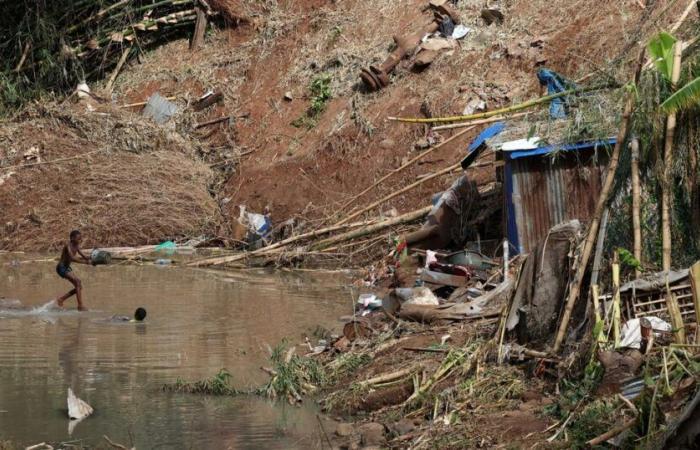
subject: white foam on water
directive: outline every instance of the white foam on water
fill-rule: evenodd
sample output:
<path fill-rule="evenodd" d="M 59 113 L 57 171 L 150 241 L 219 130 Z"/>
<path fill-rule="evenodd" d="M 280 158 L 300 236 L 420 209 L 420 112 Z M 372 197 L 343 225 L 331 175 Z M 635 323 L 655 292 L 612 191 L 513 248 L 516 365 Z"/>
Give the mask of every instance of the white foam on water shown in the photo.
<path fill-rule="evenodd" d="M 0 303 L 0 315 L 5 317 L 12 316 L 17 317 L 34 316 L 38 316 L 43 318 L 47 318 L 51 316 L 66 315 L 74 315 L 80 312 L 73 308 L 66 309 L 58 307 L 56 300 L 51 300 L 41 305 L 29 308 L 22 305 L 21 303 L 17 304 L 6 305 L 4 309 Z"/>

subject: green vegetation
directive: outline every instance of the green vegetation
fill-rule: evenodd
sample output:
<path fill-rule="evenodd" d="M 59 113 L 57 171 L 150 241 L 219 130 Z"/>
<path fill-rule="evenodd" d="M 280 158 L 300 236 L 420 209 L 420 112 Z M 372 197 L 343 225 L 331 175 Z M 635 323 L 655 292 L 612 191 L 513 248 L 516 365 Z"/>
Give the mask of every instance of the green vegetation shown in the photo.
<path fill-rule="evenodd" d="M 193 24 L 194 14 L 179 14 L 191 10 L 194 2 L 190 0 L 134 0 L 130 1 L 80 0 L 66 0 L 45 2 L 3 2 L 3 13 L 0 17 L 0 115 L 8 114 L 29 101 L 48 95 L 67 93 L 74 89 L 79 82 L 101 79 L 115 66 L 123 50 L 130 46 L 130 40 L 138 37 L 138 51 L 149 48 L 190 32 L 190 28 L 182 26 Z"/>
<path fill-rule="evenodd" d="M 256 393 L 273 399 L 286 398 L 292 403 L 301 401 L 301 393 L 313 393 L 327 378 L 321 365 L 315 359 L 299 356 L 294 353 L 294 346 L 287 350 L 284 342 L 272 349 L 270 359 L 273 364 L 272 368 L 266 370 L 271 374 L 271 379 L 267 384 L 256 390 Z"/>
<path fill-rule="evenodd" d="M 225 396 L 238 395 L 245 392 L 233 388 L 230 384 L 231 374 L 225 369 L 221 369 L 216 375 L 211 378 L 193 382 L 186 382 L 178 378 L 175 383 L 163 385 L 163 390 L 170 392 L 201 394 Z"/>
<path fill-rule="evenodd" d="M 315 127 L 321 114 L 325 111 L 327 104 L 332 97 L 331 85 L 331 78 L 330 74 L 321 74 L 313 79 L 309 88 L 311 97 L 310 100 L 310 105 L 305 114 L 293 121 L 292 125 L 299 128 L 304 127 L 308 129 Z"/>

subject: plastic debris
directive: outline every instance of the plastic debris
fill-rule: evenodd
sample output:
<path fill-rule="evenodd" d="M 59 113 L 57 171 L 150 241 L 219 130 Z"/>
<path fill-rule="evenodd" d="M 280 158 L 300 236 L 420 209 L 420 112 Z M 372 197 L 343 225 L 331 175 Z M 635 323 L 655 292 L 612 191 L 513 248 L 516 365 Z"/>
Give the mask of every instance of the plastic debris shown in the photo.
<path fill-rule="evenodd" d="M 541 67 L 536 74 L 541 85 L 546 86 L 548 95 L 559 93 L 568 90 L 576 88 L 576 85 L 555 72 Z M 550 103 L 550 117 L 557 119 L 566 117 L 566 100 L 562 97 L 553 99 Z"/>
<path fill-rule="evenodd" d="M 642 337 L 642 328 L 640 322 L 641 318 L 636 318 L 628 321 L 621 327 L 621 336 L 620 347 L 624 347 L 637 349 L 641 349 Z M 667 322 L 655 316 L 648 316 L 643 318 L 650 322 L 653 331 L 657 331 L 668 332 L 672 331 L 672 326 Z"/>
<path fill-rule="evenodd" d="M 76 396 L 70 387 L 69 387 L 67 391 L 67 399 L 68 413 L 69 419 L 74 420 L 81 420 L 87 417 L 93 413 L 93 408 L 87 403 Z"/>
<path fill-rule="evenodd" d="M 471 28 L 461 24 L 455 26 L 451 36 L 454 39 L 459 40 L 465 37 L 465 36 L 473 31 Z"/>
<path fill-rule="evenodd" d="M 173 116 L 178 113 L 178 107 L 174 104 L 158 93 L 155 93 L 150 96 L 143 110 L 143 116 L 152 118 L 156 122 L 160 124 L 167 122 Z"/>

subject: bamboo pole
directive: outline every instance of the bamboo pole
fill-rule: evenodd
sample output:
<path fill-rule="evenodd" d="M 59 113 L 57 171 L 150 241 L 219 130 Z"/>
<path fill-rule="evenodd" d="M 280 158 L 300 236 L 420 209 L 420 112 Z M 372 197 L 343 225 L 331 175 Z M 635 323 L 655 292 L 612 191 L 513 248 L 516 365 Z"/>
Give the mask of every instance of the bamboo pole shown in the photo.
<path fill-rule="evenodd" d="M 346 241 L 360 237 L 383 230 L 389 227 L 413 221 L 423 217 L 429 213 L 433 206 L 428 206 L 403 215 L 355 230 L 348 232 L 322 240 L 311 246 L 311 249 L 316 250 L 321 250 L 337 243 Z"/>
<path fill-rule="evenodd" d="M 635 424 L 637 419 L 633 418 L 628 420 L 621 425 L 617 426 L 606 432 L 590 440 L 586 444 L 590 447 L 594 447 L 600 445 L 604 443 L 610 439 L 620 434 L 626 430 L 630 428 Z"/>
<path fill-rule="evenodd" d="M 672 247 L 671 238 L 671 215 L 673 190 L 672 185 L 672 177 L 671 172 L 673 160 L 673 143 L 676 125 L 676 113 L 670 113 L 667 118 L 666 129 L 666 133 L 664 145 L 664 163 L 662 193 L 662 250 L 663 252 L 662 265 L 663 270 L 667 272 L 672 268 L 671 251 Z M 677 41 L 674 46 L 674 57 L 671 82 L 674 91 L 680 75 L 682 45 L 682 41 Z"/>
<path fill-rule="evenodd" d="M 373 209 L 379 205 L 399 195 L 409 191 L 428 181 L 448 173 L 461 167 L 461 163 L 457 163 L 441 170 L 417 181 L 374 202 L 368 206 L 348 216 L 344 219 L 338 222 L 337 225 L 341 225 Z"/>
<path fill-rule="evenodd" d="M 632 215 L 634 242 L 633 250 L 635 259 L 641 263 L 642 248 L 641 235 L 640 210 L 640 191 L 639 168 L 639 141 L 636 137 L 631 140 L 631 171 L 632 193 Z M 635 268 L 635 278 L 639 278 L 641 274 L 640 268 Z"/>
<path fill-rule="evenodd" d="M 684 322 L 682 316 L 676 297 L 668 289 L 666 297 L 666 302 L 674 333 L 674 337 L 677 344 L 684 344 L 686 343 Z"/>
<path fill-rule="evenodd" d="M 503 114 L 507 114 L 525 109 L 545 103 L 551 100 L 571 95 L 575 95 L 598 90 L 601 90 L 609 87 L 609 85 L 600 85 L 596 86 L 568 90 L 534 99 L 512 106 L 482 113 L 438 118 L 410 118 L 388 117 L 388 120 L 409 123 L 428 123 L 451 122 L 463 121 L 475 119 L 483 119 Z"/>
<path fill-rule="evenodd" d="M 417 156 L 407 162 L 397 169 L 388 173 L 373 184 L 349 200 L 340 207 L 340 211 L 343 211 L 364 195 L 381 184 L 389 178 L 399 173 L 416 162 L 422 159 L 426 156 L 450 143 L 474 128 L 475 127 L 471 127 L 461 131 L 439 144 L 421 153 Z"/>
<path fill-rule="evenodd" d="M 147 101 L 142 101 L 144 102 L 139 102 L 128 104 L 120 105 L 120 108 L 126 108 L 144 106 L 149 102 Z M 177 99 L 177 97 L 176 96 L 172 96 L 170 97 L 166 97 L 166 100 L 172 101 Z"/>
<path fill-rule="evenodd" d="M 507 117 L 503 116 L 499 116 L 493 117 L 487 119 L 464 122 L 457 123 L 439 126 L 430 128 L 432 131 L 436 131 L 459 128 L 470 127 L 474 125 L 478 125 L 492 123 L 500 121 L 509 120 L 524 117 L 532 113 L 530 112 L 524 112 L 522 113 L 517 113 Z"/>
<path fill-rule="evenodd" d="M 580 259 L 573 279 L 570 284 L 566 304 L 554 343 L 553 352 L 557 353 L 561 347 L 575 303 L 579 296 L 584 276 L 596 238 L 601 217 L 614 183 L 614 177 L 618 166 L 621 149 L 627 134 L 631 115 L 635 104 L 635 97 L 632 91 L 628 90 L 625 95 L 625 105 L 615 144 L 607 170 L 606 176 L 586 237 Z M 643 50 L 640 54 L 638 65 L 634 77 L 634 85 L 638 83 L 644 54 Z"/>
<path fill-rule="evenodd" d="M 116 79 L 124 64 L 125 64 L 132 49 L 132 45 L 130 45 L 122 51 L 123 52 L 108 81 L 105 89 L 108 94 L 111 95 Z"/>
<path fill-rule="evenodd" d="M 689 276 L 691 283 L 691 287 L 692 291 L 695 310 L 696 319 L 696 323 L 700 326 L 700 260 L 690 267 L 689 272 Z"/>
<path fill-rule="evenodd" d="M 612 267 L 612 291 L 613 308 L 612 327 L 614 344 L 614 348 L 618 348 L 620 345 L 621 310 L 620 287 L 620 271 L 619 256 L 617 251 L 614 252 Z"/>
<path fill-rule="evenodd" d="M 225 264 L 247 258 L 248 256 L 263 255 L 286 245 L 306 239 L 317 237 L 328 233 L 341 230 L 366 225 L 374 222 L 372 220 L 367 222 L 363 222 L 337 226 L 328 227 L 306 233 L 286 239 L 271 245 L 251 252 L 244 252 L 224 257 L 210 258 L 202 260 L 189 262 L 186 266 L 199 267 Z"/>

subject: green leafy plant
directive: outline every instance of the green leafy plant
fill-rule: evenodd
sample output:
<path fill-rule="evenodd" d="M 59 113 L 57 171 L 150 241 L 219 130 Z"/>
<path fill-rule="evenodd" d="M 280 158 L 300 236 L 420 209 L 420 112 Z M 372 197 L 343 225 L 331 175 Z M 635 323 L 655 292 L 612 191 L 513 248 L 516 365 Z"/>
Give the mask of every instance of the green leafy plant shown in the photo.
<path fill-rule="evenodd" d="M 310 105 L 305 114 L 293 121 L 292 125 L 296 127 L 304 127 L 308 129 L 315 127 L 321 114 L 325 111 L 327 104 L 332 97 L 331 85 L 331 78 L 329 74 L 321 74 L 313 79 L 309 88 L 311 96 Z"/>
<path fill-rule="evenodd" d="M 692 80 L 679 89 L 668 98 L 661 104 L 661 108 L 667 113 L 675 113 L 681 110 L 689 109 L 697 105 L 700 100 L 700 77 L 699 77 Z"/>
<path fill-rule="evenodd" d="M 273 399 L 285 397 L 292 403 L 302 400 L 300 393 L 310 393 L 315 391 L 319 385 L 325 382 L 326 376 L 322 366 L 315 359 L 299 356 L 294 353 L 294 346 L 287 350 L 284 342 L 271 350 L 270 360 L 274 366 L 267 370 L 271 377 L 268 383 L 257 389 L 256 393 Z"/>
<path fill-rule="evenodd" d="M 657 69 L 667 80 L 670 80 L 673 72 L 673 50 L 676 40 L 673 36 L 664 32 L 662 32 L 652 38 L 648 45 L 648 50 Z"/>
<path fill-rule="evenodd" d="M 640 261 L 636 259 L 632 253 L 628 250 L 620 247 L 621 248 L 617 248 L 617 252 L 619 256 L 621 264 L 630 268 L 637 270 L 642 270 L 642 266 Z"/>

